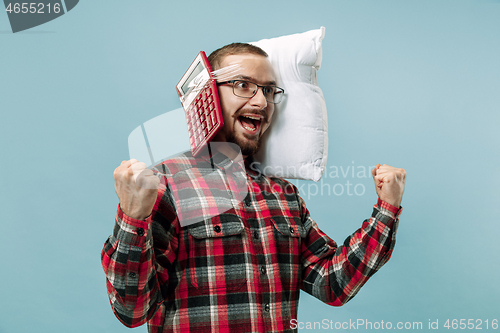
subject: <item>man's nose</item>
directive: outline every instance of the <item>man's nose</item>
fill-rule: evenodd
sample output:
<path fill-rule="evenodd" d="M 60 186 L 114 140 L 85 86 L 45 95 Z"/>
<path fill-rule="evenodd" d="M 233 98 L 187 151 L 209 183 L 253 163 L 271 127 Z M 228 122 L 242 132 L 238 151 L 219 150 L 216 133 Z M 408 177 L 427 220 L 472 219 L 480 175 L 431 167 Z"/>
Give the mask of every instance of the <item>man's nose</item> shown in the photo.
<path fill-rule="evenodd" d="M 250 99 L 251 104 L 259 107 L 263 109 L 263 108 L 267 107 L 267 101 L 263 91 L 264 87 L 257 87 L 257 91 L 254 96 Z"/>

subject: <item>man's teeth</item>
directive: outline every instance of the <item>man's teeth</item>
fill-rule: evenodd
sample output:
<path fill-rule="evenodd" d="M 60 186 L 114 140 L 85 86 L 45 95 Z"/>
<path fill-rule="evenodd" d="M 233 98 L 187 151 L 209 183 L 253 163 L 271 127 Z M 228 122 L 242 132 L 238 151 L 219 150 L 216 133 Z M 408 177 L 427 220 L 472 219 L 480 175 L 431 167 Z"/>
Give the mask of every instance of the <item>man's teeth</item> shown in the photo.
<path fill-rule="evenodd" d="M 255 120 L 261 120 L 261 117 L 248 115 L 244 115 L 243 117 L 244 117 Z"/>
<path fill-rule="evenodd" d="M 243 115 L 240 117 L 249 119 L 259 122 L 257 123 L 252 123 L 253 127 L 249 126 L 245 121 L 240 121 L 241 124 L 245 129 L 253 132 L 257 131 L 258 127 L 258 124 L 262 121 L 262 117 L 255 115 Z"/>
<path fill-rule="evenodd" d="M 242 126 L 246 129 L 251 131 L 255 131 L 258 129 L 256 128 L 252 128 L 243 123 L 242 122 Z"/>

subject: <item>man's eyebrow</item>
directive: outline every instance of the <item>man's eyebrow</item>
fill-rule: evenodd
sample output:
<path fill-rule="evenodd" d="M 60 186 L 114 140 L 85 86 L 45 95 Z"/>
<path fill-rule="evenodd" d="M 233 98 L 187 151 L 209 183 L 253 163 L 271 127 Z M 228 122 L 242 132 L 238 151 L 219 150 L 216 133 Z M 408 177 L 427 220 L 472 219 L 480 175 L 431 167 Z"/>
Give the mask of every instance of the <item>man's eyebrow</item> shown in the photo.
<path fill-rule="evenodd" d="M 239 75 L 235 77 L 235 79 L 239 79 L 246 80 L 252 82 L 256 81 L 255 80 L 254 78 L 244 75 Z M 276 86 L 276 81 L 272 80 L 264 83 L 264 85 Z"/>

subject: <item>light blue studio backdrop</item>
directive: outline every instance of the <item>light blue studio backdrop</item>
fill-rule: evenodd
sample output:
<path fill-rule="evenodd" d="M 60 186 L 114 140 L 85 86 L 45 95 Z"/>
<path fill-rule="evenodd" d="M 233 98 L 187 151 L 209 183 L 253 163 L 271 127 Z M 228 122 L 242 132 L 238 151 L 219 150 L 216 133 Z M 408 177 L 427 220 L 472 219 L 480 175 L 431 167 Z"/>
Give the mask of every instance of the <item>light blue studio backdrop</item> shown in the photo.
<path fill-rule="evenodd" d="M 6 12 L 0 12 L 0 108 L 1 116 L 0 211 L 1 215 L 0 254 L 0 332 L 129 332 L 114 316 L 109 305 L 100 258 L 101 247 L 112 230 L 118 200 L 114 192 L 112 171 L 124 159 L 128 159 L 127 137 L 133 129 L 148 120 L 180 106 L 174 86 L 199 50 L 211 51 L 232 41 L 252 41 L 326 27 L 322 67 L 318 75 L 329 113 L 329 156 L 326 175 L 320 183 L 296 181 L 314 218 L 328 235 L 340 243 L 370 215 L 377 196 L 367 168 L 381 162 L 407 169 L 408 175 L 401 220 L 394 256 L 345 307 L 332 308 L 302 292 L 298 318 L 301 328 L 319 321 L 322 328 L 301 331 L 354 331 L 347 323 L 358 322 L 357 331 L 373 331 L 402 323 L 403 330 L 421 321 L 423 331 L 438 320 L 438 332 L 454 331 L 443 327 L 447 319 L 473 319 L 473 326 L 492 329 L 492 321 L 500 318 L 499 208 L 500 200 L 499 116 L 500 96 L 500 0 L 451 1 L 284 1 L 222 2 L 116 1 L 81 1 L 71 12 L 36 28 L 12 34 Z"/>

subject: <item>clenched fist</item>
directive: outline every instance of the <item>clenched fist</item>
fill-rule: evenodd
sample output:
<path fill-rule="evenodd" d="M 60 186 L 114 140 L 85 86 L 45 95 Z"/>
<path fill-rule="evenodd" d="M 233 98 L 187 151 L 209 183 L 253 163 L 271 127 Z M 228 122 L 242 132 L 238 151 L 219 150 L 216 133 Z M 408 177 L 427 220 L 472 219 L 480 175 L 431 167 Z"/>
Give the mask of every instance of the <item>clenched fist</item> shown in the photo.
<path fill-rule="evenodd" d="M 376 191 L 380 199 L 394 206 L 399 208 L 400 206 L 404 190 L 406 174 L 405 170 L 400 168 L 396 168 L 385 164 L 383 165 L 378 164 L 372 171 L 373 178 L 375 183 Z"/>
<path fill-rule="evenodd" d="M 151 170 L 146 168 L 146 163 L 138 162 L 135 158 L 130 160 L 121 162 L 121 165 L 114 170 L 115 190 L 119 198 L 122 211 L 128 216 L 139 220 L 143 220 L 150 215 L 155 204 L 158 192 L 158 187 L 160 182 L 159 178 L 155 176 Z"/>

